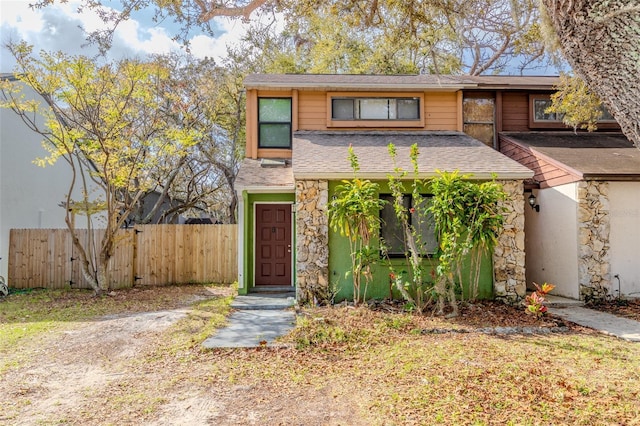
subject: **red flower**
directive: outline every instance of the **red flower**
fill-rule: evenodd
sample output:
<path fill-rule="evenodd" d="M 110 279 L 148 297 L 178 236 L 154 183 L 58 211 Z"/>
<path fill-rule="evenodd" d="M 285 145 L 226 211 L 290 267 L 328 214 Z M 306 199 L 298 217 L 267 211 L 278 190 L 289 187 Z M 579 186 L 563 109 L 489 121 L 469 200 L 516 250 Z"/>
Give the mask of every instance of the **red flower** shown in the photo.
<path fill-rule="evenodd" d="M 391 273 L 390 272 L 389 276 L 391 280 L 395 280 L 395 274 Z"/>
<path fill-rule="evenodd" d="M 414 209 L 413 207 L 409 209 L 409 211 L 411 214 L 415 213 L 415 207 Z"/>

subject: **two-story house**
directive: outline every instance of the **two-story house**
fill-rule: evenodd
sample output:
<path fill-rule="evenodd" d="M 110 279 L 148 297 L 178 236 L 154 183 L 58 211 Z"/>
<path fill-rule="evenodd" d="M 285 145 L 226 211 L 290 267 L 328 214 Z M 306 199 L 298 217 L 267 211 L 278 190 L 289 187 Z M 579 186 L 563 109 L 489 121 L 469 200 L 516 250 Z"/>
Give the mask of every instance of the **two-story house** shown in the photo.
<path fill-rule="evenodd" d="M 344 276 L 350 265 L 347 241 L 328 227 L 327 205 L 340 181 L 354 176 L 347 155 L 350 144 L 360 161 L 359 177 L 381 182 L 380 197 L 385 197 L 384 183 L 394 167 L 386 149 L 389 142 L 397 146 L 399 167 L 410 171 L 409 147 L 416 142 L 420 148 L 419 167 L 421 178 L 435 177 L 438 171 L 457 171 L 478 180 L 497 179 L 509 194 L 507 222 L 496 251 L 482 267 L 481 293 L 485 298 L 495 295 L 513 298 L 522 297 L 526 286 L 524 264 L 524 180 L 534 176 L 530 170 L 463 132 L 465 126 L 488 125 L 491 120 L 464 123 L 464 90 L 477 88 L 477 81 L 463 77 L 429 76 L 314 75 L 251 75 L 244 80 L 247 92 L 247 132 L 246 155 L 236 182 L 239 198 L 239 289 L 241 293 L 264 288 L 296 288 L 299 300 L 309 300 L 332 287 L 341 299 L 352 294 L 350 278 Z M 371 297 L 389 296 L 389 279 L 385 266 L 379 266 L 369 291 Z M 383 210 L 384 223 L 388 224 L 395 219 Z"/>
<path fill-rule="evenodd" d="M 341 298 L 350 297 L 352 284 L 345 273 L 349 268 L 348 243 L 328 227 L 327 205 L 339 181 L 354 177 L 346 155 L 350 144 L 360 161 L 359 177 L 381 182 L 380 198 L 388 196 L 384 183 L 393 167 L 386 148 L 389 142 L 397 146 L 399 166 L 410 171 L 408 148 L 415 142 L 419 145 L 421 178 L 435 177 L 436 170 L 457 171 L 478 180 L 497 179 L 509 195 L 505 226 L 493 254 L 482 264 L 481 295 L 516 299 L 523 296 L 528 283 L 549 281 L 557 285 L 557 294 L 575 298 L 601 287 L 612 293 L 622 280 L 621 294 L 640 292 L 640 263 L 634 260 L 633 241 L 640 241 L 637 219 L 640 206 L 633 195 L 640 176 L 640 157 L 610 117 L 605 114 L 597 133 L 574 132 L 562 124 L 560 118 L 546 112 L 557 77 L 312 75 L 249 75 L 245 81 L 247 92 L 247 132 L 246 155 L 236 182 L 239 198 L 239 288 L 241 293 L 270 288 L 296 288 L 299 300 L 305 301 L 331 288 Z M 389 281 L 383 265 L 374 272 L 374 281 L 369 293 L 373 298 L 389 296 Z M 382 210 L 383 223 L 393 223 L 393 215 Z"/>

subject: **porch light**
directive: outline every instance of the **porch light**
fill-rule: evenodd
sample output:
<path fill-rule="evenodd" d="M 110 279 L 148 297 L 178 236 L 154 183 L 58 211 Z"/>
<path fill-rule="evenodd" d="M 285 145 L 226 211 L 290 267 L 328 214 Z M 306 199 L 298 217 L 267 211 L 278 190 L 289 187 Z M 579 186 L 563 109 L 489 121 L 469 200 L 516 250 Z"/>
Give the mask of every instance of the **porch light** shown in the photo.
<path fill-rule="evenodd" d="M 536 197 L 532 192 L 530 196 L 528 198 L 529 206 L 530 204 L 531 208 L 537 212 L 541 211 L 540 210 L 540 206 L 535 202 L 537 201 Z"/>

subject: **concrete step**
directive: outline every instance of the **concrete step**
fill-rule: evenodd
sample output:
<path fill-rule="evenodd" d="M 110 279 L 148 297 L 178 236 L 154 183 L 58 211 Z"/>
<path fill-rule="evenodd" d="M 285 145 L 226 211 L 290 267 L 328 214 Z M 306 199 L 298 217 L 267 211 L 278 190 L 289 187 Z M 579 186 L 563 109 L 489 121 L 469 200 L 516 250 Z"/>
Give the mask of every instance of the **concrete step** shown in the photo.
<path fill-rule="evenodd" d="M 234 312 L 228 319 L 230 325 L 222 329 L 215 334 L 204 341 L 202 345 L 206 348 L 244 348 L 266 346 L 275 346 L 274 340 L 278 337 L 282 336 L 294 328 L 296 321 L 294 312 L 289 310 L 241 310 Z"/>
<path fill-rule="evenodd" d="M 584 306 L 584 302 L 580 300 L 567 298 L 550 294 L 545 295 L 545 305 L 550 308 L 579 307 Z"/>
<path fill-rule="evenodd" d="M 235 298 L 231 304 L 231 308 L 239 310 L 283 310 L 295 306 L 295 292 L 286 292 L 284 293 L 253 293 L 246 295 L 240 295 Z"/>

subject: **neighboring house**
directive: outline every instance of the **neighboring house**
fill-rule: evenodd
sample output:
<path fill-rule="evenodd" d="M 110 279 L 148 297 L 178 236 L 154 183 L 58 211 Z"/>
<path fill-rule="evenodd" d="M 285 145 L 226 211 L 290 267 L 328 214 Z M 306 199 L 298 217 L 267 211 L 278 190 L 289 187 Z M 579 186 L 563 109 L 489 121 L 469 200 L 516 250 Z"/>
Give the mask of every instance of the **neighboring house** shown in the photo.
<path fill-rule="evenodd" d="M 515 77 L 477 77 L 478 89 L 464 91 L 465 101 L 482 93 L 495 106 L 494 132 L 495 146 L 503 153 L 534 171 L 534 179 L 525 181 L 525 198 L 530 198 L 536 208 L 525 208 L 526 260 L 527 284 L 548 282 L 556 285 L 554 294 L 577 299 L 606 295 L 638 297 L 640 293 L 640 263 L 636 249 L 640 241 L 640 157 L 640 153 L 620 132 L 620 127 L 606 111 L 598 125 L 598 132 L 574 131 L 563 124 L 558 116 L 546 112 L 555 81 L 549 78 Z"/>
<path fill-rule="evenodd" d="M 525 133 L 504 133 L 500 135 L 501 151 L 535 170 L 535 184 L 532 189 L 539 211 L 527 208 L 526 225 L 527 282 L 550 282 L 556 285 L 555 294 L 578 299 L 608 295 L 615 296 L 640 297 L 640 256 L 638 250 L 640 241 L 640 151 L 620 133 L 529 132 Z"/>
<path fill-rule="evenodd" d="M 59 206 L 65 201 L 67 192 L 72 176 L 70 168 L 62 160 L 48 167 L 40 167 L 34 164 L 34 159 L 48 155 L 41 144 L 42 138 L 26 126 L 18 115 L 9 109 L 0 108 L 0 275 L 7 277 L 9 254 L 9 238 L 11 229 L 34 228 L 66 228 L 64 207 Z M 34 99 L 41 100 L 40 96 L 28 87 L 24 94 Z M 1 74 L 0 78 L 14 80 L 12 74 Z"/>
<path fill-rule="evenodd" d="M 409 146 L 416 142 L 420 148 L 419 166 L 421 178 L 435 177 L 438 170 L 470 174 L 475 181 L 494 178 L 502 184 L 509 197 L 504 204 L 507 211 L 505 225 L 493 254 L 484 262 L 481 274 L 481 292 L 484 297 L 496 296 L 516 300 L 526 292 L 524 224 L 525 205 L 524 181 L 533 177 L 533 172 L 495 150 L 497 134 L 508 120 L 496 112 L 506 107 L 513 97 L 527 99 L 529 92 L 549 91 L 556 78 L 492 78 L 437 76 L 307 75 L 249 75 L 245 81 L 247 92 L 247 130 L 246 155 L 236 181 L 239 203 L 239 293 L 277 288 L 295 288 L 300 301 L 312 300 L 316 296 L 336 292 L 338 300 L 352 295 L 352 280 L 344 274 L 350 269 L 348 242 L 328 227 L 327 206 L 341 180 L 354 177 L 348 159 L 348 148 L 351 144 L 360 162 L 359 177 L 381 182 L 380 197 L 390 193 L 384 184 L 394 169 L 386 147 L 391 142 L 397 146 L 399 166 L 410 171 Z M 376 267 L 368 296 L 385 297 L 391 292 L 387 267 L 382 263 Z M 382 211 L 387 227 L 395 217 Z M 435 259 L 425 259 L 428 265 L 435 267 Z M 464 131 L 482 139 L 483 143 L 467 135 Z M 402 258 L 391 261 L 403 264 Z"/>

